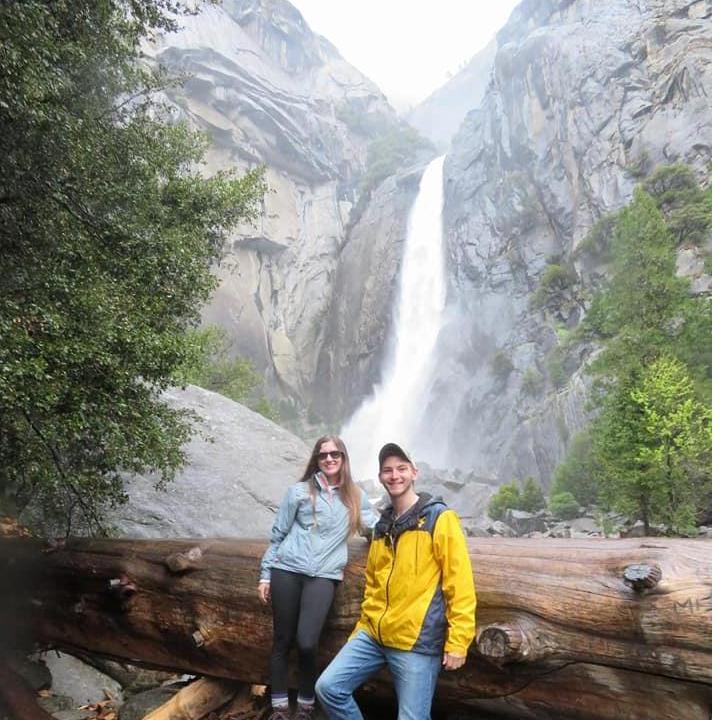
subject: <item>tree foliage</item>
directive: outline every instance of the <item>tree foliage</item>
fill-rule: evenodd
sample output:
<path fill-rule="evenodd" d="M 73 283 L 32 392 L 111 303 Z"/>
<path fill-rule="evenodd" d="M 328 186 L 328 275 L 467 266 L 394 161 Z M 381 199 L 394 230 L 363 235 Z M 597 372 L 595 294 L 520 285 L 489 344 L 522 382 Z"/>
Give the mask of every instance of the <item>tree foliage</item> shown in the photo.
<path fill-rule="evenodd" d="M 599 465 L 595 453 L 593 438 L 590 431 L 586 430 L 577 434 L 573 439 L 564 461 L 556 469 L 554 473 L 550 492 L 551 498 L 561 493 L 569 493 L 582 505 L 587 506 L 597 503 L 599 488 Z"/>
<path fill-rule="evenodd" d="M 658 169 L 635 193 L 632 202 L 613 217 L 609 245 L 609 259 L 612 273 L 605 289 L 595 296 L 578 336 L 590 337 L 603 348 L 591 367 L 596 379 L 594 400 L 598 416 L 585 435 L 576 438 L 564 463 L 555 470 L 552 494 L 570 493 L 584 504 L 597 498 L 604 506 L 644 521 L 647 529 L 652 522 L 665 523 L 677 531 L 687 531 L 695 524 L 698 512 L 709 507 L 709 410 L 711 375 L 710 339 L 711 319 L 709 298 L 691 295 L 688 280 L 676 276 L 676 247 L 692 237 L 695 241 L 709 228 L 709 192 L 699 189 L 690 167 L 676 166 Z M 686 211 L 695 219 L 689 226 L 682 223 Z M 707 216 L 695 222 L 707 210 Z"/>
<path fill-rule="evenodd" d="M 187 417 L 164 406 L 158 397 L 192 350 L 185 338 L 215 283 L 210 267 L 220 256 L 226 234 L 240 218 L 253 218 L 264 188 L 259 170 L 238 179 L 226 174 L 203 177 L 200 166 L 205 147 L 205 138 L 182 125 L 167 124 L 152 95 L 168 78 L 138 65 L 138 45 L 143 35 L 172 28 L 174 3 L 164 0 L 60 0 L 50 3 L 29 0 L 3 3 L 0 8 L 0 236 L 3 248 L 3 272 L 0 276 L 0 485 L 5 501 L 20 510 L 30 500 L 50 517 L 66 517 L 67 531 L 102 527 L 102 505 L 124 501 L 122 473 L 155 471 L 166 482 L 183 461 L 181 446 L 191 432 Z"/>
<path fill-rule="evenodd" d="M 264 380 L 249 359 L 231 354 L 230 350 L 231 342 L 226 332 L 219 326 L 210 326 L 192 331 L 190 341 L 196 350 L 183 367 L 179 368 L 175 375 L 178 382 L 182 384 L 194 384 L 225 396 L 250 408 L 274 421 L 279 420 L 279 413 L 263 392 Z"/>
<path fill-rule="evenodd" d="M 503 518 L 508 509 L 515 509 L 530 512 L 536 512 L 545 507 L 545 499 L 538 483 L 533 477 L 527 477 L 521 488 L 515 480 L 501 486 L 496 494 L 492 497 L 488 506 L 488 516 L 495 520 Z"/>
<path fill-rule="evenodd" d="M 685 531 L 694 527 L 698 509 L 709 502 L 710 483 L 711 422 L 709 408 L 697 400 L 692 380 L 684 365 L 673 357 L 661 357 L 640 373 L 636 382 L 627 382 L 611 394 L 595 427 L 595 449 L 601 470 L 601 495 L 607 505 L 627 515 L 641 518 L 647 530 L 652 522 L 666 523 L 672 530 Z"/>

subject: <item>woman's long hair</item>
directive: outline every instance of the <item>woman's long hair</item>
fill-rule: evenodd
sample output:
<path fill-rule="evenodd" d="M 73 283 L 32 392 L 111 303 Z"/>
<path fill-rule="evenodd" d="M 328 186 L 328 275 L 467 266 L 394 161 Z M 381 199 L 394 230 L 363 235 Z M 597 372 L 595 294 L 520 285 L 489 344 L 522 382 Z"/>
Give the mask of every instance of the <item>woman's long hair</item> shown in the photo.
<path fill-rule="evenodd" d="M 313 479 L 316 472 L 321 472 L 318 462 L 318 454 L 322 445 L 327 442 L 333 442 L 337 448 L 343 455 L 343 460 L 340 471 L 340 481 L 338 487 L 338 492 L 341 500 L 348 510 L 349 521 L 348 538 L 359 530 L 360 520 L 360 491 L 352 479 L 350 460 L 345 444 L 340 437 L 332 435 L 326 435 L 319 438 L 314 445 L 311 456 L 301 479 L 307 482 L 314 512 L 317 494 L 317 488 Z"/>

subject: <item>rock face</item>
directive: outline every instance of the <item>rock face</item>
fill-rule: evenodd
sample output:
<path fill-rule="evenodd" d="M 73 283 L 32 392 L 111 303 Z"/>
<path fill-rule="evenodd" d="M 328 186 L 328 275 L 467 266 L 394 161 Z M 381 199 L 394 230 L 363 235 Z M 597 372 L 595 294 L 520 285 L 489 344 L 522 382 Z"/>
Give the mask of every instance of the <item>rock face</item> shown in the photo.
<path fill-rule="evenodd" d="M 469 111 L 480 105 L 492 78 L 492 73 L 497 44 L 494 38 L 487 46 L 473 57 L 464 68 L 406 115 L 406 120 L 424 136 L 433 141 L 440 151 L 445 152 L 449 147 L 452 139 Z"/>
<path fill-rule="evenodd" d="M 312 395 L 312 407 L 319 416 L 336 423 L 349 416 L 372 385 L 380 379 L 381 368 L 387 349 L 386 340 L 391 334 L 391 320 L 398 274 L 401 261 L 409 214 L 416 196 L 424 167 L 415 167 L 402 174 L 390 177 L 374 192 L 367 207 L 357 223 L 350 228 L 347 241 L 339 257 L 332 297 L 329 307 Z"/>
<path fill-rule="evenodd" d="M 191 76 L 183 88 L 166 93 L 177 117 L 208 131 L 213 141 L 207 158 L 209 171 L 266 165 L 269 190 L 266 196 L 263 216 L 256 226 L 239 228 L 220 272 L 221 286 L 204 314 L 206 322 L 224 325 L 234 343 L 233 351 L 251 358 L 272 384 L 297 397 L 305 397 L 308 385 L 315 381 L 325 319 L 333 291 L 337 262 L 352 208 L 358 198 L 358 183 L 364 172 L 372 124 L 385 127 L 399 122 L 379 89 L 344 60 L 327 40 L 312 33 L 298 11 L 286 0 L 225 0 L 222 4 L 205 6 L 200 14 L 183 19 L 182 31 L 159 38 L 145 49 L 148 55 L 171 70 Z"/>
<path fill-rule="evenodd" d="M 156 477 L 135 476 L 127 480 L 128 502 L 107 519 L 121 536 L 145 538 L 200 537 L 269 537 L 276 510 L 287 488 L 301 477 L 310 456 L 310 449 L 300 439 L 244 406 L 215 393 L 189 385 L 185 390 L 175 389 L 167 392 L 165 398 L 172 407 L 190 410 L 199 417 L 199 432 L 184 449 L 188 461 L 187 466 L 163 492 L 154 490 Z"/>
<path fill-rule="evenodd" d="M 599 4 L 586 0 L 522 1 L 498 36 L 492 81 L 480 106 L 469 114 L 455 138 L 445 164 L 445 232 L 453 294 L 438 354 L 443 357 L 426 423 L 427 452 L 417 455 L 436 466 L 476 467 L 503 480 L 531 475 L 546 484 L 555 465 L 563 457 L 568 439 L 587 421 L 585 403 L 588 387 L 579 370 L 589 358 L 579 355 L 559 390 L 549 381 L 546 364 L 548 353 L 558 342 L 559 328 L 573 328 L 583 312 L 582 303 L 572 302 L 559 315 L 546 317 L 531 307 L 530 298 L 549 262 L 571 262 L 573 251 L 599 217 L 629 202 L 639 170 L 679 161 L 690 163 L 702 177 L 707 175 L 711 153 L 710 114 L 710 3 L 681 1 L 635 3 L 613 0 Z M 438 442 L 437 426 L 447 428 L 447 442 Z M 692 261 L 684 257 L 679 264 L 687 268 Z"/>

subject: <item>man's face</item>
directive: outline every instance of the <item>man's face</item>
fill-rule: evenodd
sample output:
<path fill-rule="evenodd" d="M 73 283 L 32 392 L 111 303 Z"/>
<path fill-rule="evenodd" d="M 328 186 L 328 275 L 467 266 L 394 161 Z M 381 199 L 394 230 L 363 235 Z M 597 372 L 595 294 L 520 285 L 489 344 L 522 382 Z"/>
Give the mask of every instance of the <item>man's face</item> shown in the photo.
<path fill-rule="evenodd" d="M 398 498 L 413 489 L 413 485 L 417 474 L 416 470 L 410 462 L 399 457 L 391 456 L 384 461 L 379 473 L 379 480 L 391 498 L 391 499 Z"/>

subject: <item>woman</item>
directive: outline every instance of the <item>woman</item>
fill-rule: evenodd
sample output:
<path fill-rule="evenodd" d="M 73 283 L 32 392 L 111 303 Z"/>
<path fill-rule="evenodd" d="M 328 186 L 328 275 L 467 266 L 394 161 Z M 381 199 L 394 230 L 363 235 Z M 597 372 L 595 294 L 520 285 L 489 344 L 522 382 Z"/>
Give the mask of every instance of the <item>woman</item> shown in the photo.
<path fill-rule="evenodd" d="M 295 720 L 308 720 L 313 713 L 316 656 L 319 637 L 332 601 L 337 583 L 342 579 L 347 559 L 347 541 L 359 528 L 370 529 L 375 525 L 376 516 L 365 494 L 352 481 L 348 452 L 342 440 L 335 436 L 322 436 L 316 443 L 302 479 L 288 490 L 278 511 L 272 530 L 270 545 L 261 562 L 258 596 L 263 603 L 272 602 L 274 628 L 271 661 L 271 698 L 273 710 L 269 720 L 289 720 L 288 685 L 288 654 L 294 640 L 297 644 L 299 667 L 299 687 Z"/>

